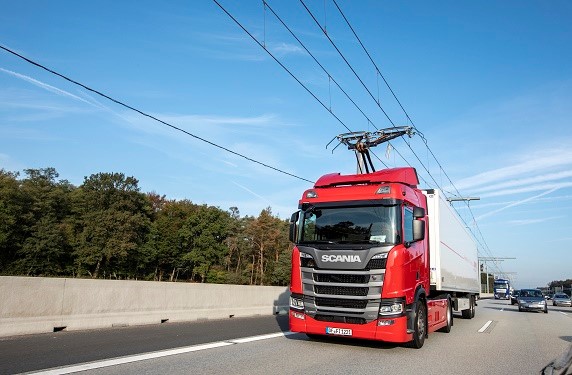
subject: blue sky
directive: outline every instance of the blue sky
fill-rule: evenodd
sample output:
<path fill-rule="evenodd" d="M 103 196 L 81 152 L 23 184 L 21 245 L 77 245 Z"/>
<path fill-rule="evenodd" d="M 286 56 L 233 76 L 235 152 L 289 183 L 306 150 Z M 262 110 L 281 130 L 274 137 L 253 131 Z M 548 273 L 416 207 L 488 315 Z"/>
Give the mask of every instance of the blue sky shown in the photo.
<path fill-rule="evenodd" d="M 569 1 L 401 2 L 336 0 L 440 164 L 433 159 L 421 136 L 391 141 L 393 149 L 387 158 L 385 145 L 373 151 L 388 167 L 411 165 L 417 168 L 423 188 L 439 186 L 456 194 L 446 175 L 463 196 L 478 196 L 482 200 L 469 202 L 472 213 L 461 203 L 454 204 L 474 230 L 473 216 L 483 237 L 482 256 L 514 258 L 489 267 L 509 272 L 518 287 L 545 286 L 549 281 L 572 278 L 571 214 L 572 196 L 572 5 Z M 212 1 L 101 1 L 95 2 L 22 0 L 3 4 L 0 20 L 0 44 L 73 79 L 195 135 L 312 182 L 326 172 L 354 173 L 354 156 L 343 147 L 325 149 L 332 138 L 347 130 Z M 68 181 L 79 186 L 85 177 L 98 172 L 121 172 L 137 178 L 142 192 L 154 191 L 173 199 L 188 199 L 226 209 L 237 205 L 242 215 L 257 215 L 267 207 L 284 219 L 297 209 L 297 201 L 309 183 L 240 158 L 142 116 L 38 68 L 6 52 L 0 50 L 0 167 L 12 171 L 53 166 Z M 261 1 L 219 1 L 352 131 L 381 129 L 392 126 L 373 99 L 377 99 L 395 125 L 411 125 L 330 0 L 304 1 L 374 96 L 370 97 L 298 0 L 267 2 L 369 118 L 372 124 L 355 108 Z"/>

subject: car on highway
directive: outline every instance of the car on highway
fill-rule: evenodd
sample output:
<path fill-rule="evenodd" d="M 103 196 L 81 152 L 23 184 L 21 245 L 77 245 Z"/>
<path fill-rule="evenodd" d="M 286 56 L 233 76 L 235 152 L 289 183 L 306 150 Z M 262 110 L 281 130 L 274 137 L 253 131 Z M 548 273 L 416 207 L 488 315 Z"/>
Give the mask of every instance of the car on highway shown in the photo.
<path fill-rule="evenodd" d="M 511 295 L 510 297 L 511 305 L 513 305 L 517 303 L 517 299 L 519 295 L 520 291 L 521 290 L 514 290 Z"/>
<path fill-rule="evenodd" d="M 548 313 L 547 303 L 541 290 L 537 289 L 521 289 L 518 298 L 517 297 L 518 309 L 520 311 L 543 311 L 544 313 Z"/>
<path fill-rule="evenodd" d="M 564 293 L 555 293 L 552 299 L 552 302 L 553 306 L 563 306 L 570 307 L 572 306 L 572 302 L 569 296 Z"/>

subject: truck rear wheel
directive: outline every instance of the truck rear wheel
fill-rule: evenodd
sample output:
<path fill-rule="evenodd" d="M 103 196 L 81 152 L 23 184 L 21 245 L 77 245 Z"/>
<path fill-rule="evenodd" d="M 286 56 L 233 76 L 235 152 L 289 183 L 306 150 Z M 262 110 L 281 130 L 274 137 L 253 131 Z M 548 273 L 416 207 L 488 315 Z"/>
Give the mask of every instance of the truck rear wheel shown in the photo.
<path fill-rule="evenodd" d="M 414 322 L 414 326 L 413 339 L 410 344 L 412 348 L 420 349 L 424 344 L 426 333 L 426 309 L 425 304 L 423 300 L 418 300 L 417 304 Z"/>

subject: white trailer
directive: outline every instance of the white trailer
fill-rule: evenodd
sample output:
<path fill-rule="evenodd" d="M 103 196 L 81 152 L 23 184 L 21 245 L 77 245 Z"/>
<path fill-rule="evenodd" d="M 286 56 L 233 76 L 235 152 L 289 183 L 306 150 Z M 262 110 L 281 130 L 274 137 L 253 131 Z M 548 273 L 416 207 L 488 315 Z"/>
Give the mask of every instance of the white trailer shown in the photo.
<path fill-rule="evenodd" d="M 480 292 L 480 287 L 477 245 L 469 231 L 448 202 L 446 202 L 441 192 L 437 190 L 425 190 L 423 192 L 427 199 L 427 208 L 430 261 L 430 282 L 432 294 L 447 293 L 453 297 L 453 311 L 461 311 L 463 318 L 473 318 L 475 313 L 474 307 L 476 299 Z"/>

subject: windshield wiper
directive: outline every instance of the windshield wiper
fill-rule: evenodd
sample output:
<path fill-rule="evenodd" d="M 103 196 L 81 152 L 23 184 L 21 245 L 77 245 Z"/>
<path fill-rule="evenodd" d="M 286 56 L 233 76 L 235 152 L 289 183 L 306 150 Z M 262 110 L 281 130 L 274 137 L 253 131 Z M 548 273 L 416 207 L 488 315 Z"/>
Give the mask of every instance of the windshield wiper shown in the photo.
<path fill-rule="evenodd" d="M 327 244 L 337 244 L 338 242 L 327 240 L 312 240 L 310 241 L 301 241 L 300 243 L 308 244 L 309 243 Z"/>

